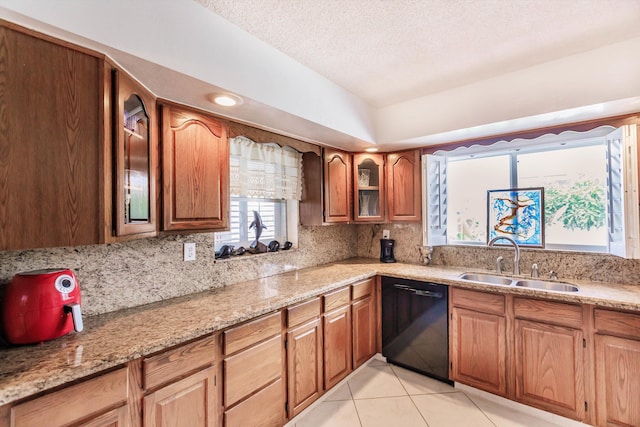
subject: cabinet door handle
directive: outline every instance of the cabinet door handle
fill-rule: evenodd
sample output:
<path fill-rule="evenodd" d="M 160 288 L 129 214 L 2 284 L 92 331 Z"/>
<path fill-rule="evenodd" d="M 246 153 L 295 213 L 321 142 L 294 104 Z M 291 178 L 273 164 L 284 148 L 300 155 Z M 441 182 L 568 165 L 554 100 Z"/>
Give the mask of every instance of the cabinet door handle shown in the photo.
<path fill-rule="evenodd" d="M 443 296 L 441 292 L 437 292 L 426 290 L 422 290 L 416 289 L 406 285 L 398 284 L 393 284 L 396 289 L 412 292 L 417 295 L 436 299 L 442 298 Z"/>

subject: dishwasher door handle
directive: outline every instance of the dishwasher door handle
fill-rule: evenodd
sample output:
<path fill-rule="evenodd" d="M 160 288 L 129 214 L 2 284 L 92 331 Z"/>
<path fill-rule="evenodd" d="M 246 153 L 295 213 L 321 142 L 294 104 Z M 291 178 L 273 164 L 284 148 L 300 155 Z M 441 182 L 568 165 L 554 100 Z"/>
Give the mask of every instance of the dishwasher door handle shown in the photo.
<path fill-rule="evenodd" d="M 393 284 L 396 289 L 412 292 L 416 295 L 421 296 L 437 299 L 442 298 L 443 296 L 442 292 L 437 292 L 425 290 L 416 289 L 406 285 L 398 284 Z"/>

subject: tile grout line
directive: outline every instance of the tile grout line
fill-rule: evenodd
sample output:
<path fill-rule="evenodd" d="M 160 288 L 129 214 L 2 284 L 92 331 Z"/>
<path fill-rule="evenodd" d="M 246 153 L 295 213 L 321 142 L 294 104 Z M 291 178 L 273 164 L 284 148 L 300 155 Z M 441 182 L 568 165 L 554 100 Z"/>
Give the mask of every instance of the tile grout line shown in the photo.
<path fill-rule="evenodd" d="M 362 421 L 357 405 L 356 405 L 354 396 L 350 385 L 348 380 L 346 383 L 347 388 L 348 388 L 352 403 L 355 409 L 357 417 L 358 417 L 358 421 L 360 425 L 360 427 L 363 427 Z"/>
<path fill-rule="evenodd" d="M 497 427 L 497 425 L 489 415 L 487 415 L 483 409 L 474 401 L 472 397 L 471 397 L 466 393 L 463 391 L 459 391 L 468 398 L 476 408 L 478 408 L 480 411 L 490 422 L 492 424 L 496 427 Z"/>
<path fill-rule="evenodd" d="M 430 427 L 428 422 L 418 407 L 412 396 L 408 391 L 404 384 L 391 364 L 389 364 L 390 367 L 392 371 L 402 386 L 414 407 L 418 412 L 421 418 L 424 422 L 427 427 Z"/>

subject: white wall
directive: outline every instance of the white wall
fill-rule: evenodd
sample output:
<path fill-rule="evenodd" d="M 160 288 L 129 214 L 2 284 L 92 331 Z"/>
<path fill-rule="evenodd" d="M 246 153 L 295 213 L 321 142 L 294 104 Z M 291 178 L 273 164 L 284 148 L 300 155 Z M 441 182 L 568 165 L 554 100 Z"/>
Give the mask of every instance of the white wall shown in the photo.
<path fill-rule="evenodd" d="M 537 118 L 530 123 L 519 121 L 520 128 L 532 128 L 548 126 L 557 118 L 566 123 L 623 113 L 619 103 L 610 101 L 640 97 L 640 38 L 634 38 L 627 41 L 567 57 L 450 90 L 415 99 L 378 110 L 375 117 L 377 125 L 377 138 L 379 142 L 399 141 L 471 127 L 592 105 L 594 108 L 580 108 L 573 116 L 570 111 L 565 115 L 547 115 Z M 625 103 L 626 112 L 640 112 L 639 99 L 632 99 Z M 607 109 L 615 106 L 617 110 L 612 112 Z M 610 102 L 611 105 L 593 105 Z"/>

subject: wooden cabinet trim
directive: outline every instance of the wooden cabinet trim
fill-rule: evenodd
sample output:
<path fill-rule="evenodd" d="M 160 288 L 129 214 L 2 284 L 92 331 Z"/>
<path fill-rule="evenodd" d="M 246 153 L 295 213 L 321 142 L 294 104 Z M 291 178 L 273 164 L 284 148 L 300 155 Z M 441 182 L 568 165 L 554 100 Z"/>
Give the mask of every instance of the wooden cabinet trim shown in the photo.
<path fill-rule="evenodd" d="M 126 402 L 128 395 L 128 368 L 125 367 L 82 382 L 43 396 L 17 405 L 11 408 L 11 419 L 14 425 L 40 425 L 45 419 L 49 425 L 68 425 Z"/>
<path fill-rule="evenodd" d="M 533 320 L 551 324 L 554 324 L 579 329 L 583 328 L 583 309 L 581 305 L 560 302 L 556 302 L 526 298 L 514 298 L 514 313 L 516 318 Z"/>
<path fill-rule="evenodd" d="M 345 287 L 338 290 L 328 293 L 323 296 L 324 307 L 324 312 L 328 312 L 342 306 L 349 304 L 350 300 L 350 287 Z"/>
<path fill-rule="evenodd" d="M 186 344 L 170 350 L 166 350 L 161 353 L 151 357 L 147 357 L 143 359 L 143 382 L 145 390 L 147 390 L 169 382 L 184 375 L 194 371 L 213 364 L 215 356 L 217 341 L 217 335 L 214 335 Z"/>
<path fill-rule="evenodd" d="M 321 307 L 320 298 L 318 297 L 286 308 L 287 314 L 287 327 L 293 327 L 307 321 L 320 316 L 321 312 Z"/>
<path fill-rule="evenodd" d="M 462 307 L 481 312 L 503 315 L 505 314 L 505 296 L 503 295 L 457 288 L 450 288 L 451 301 L 453 306 Z"/>
<path fill-rule="evenodd" d="M 281 312 L 275 312 L 250 321 L 239 326 L 233 327 L 224 331 L 224 354 L 229 355 L 241 350 L 275 335 L 280 335 L 282 331 Z"/>

